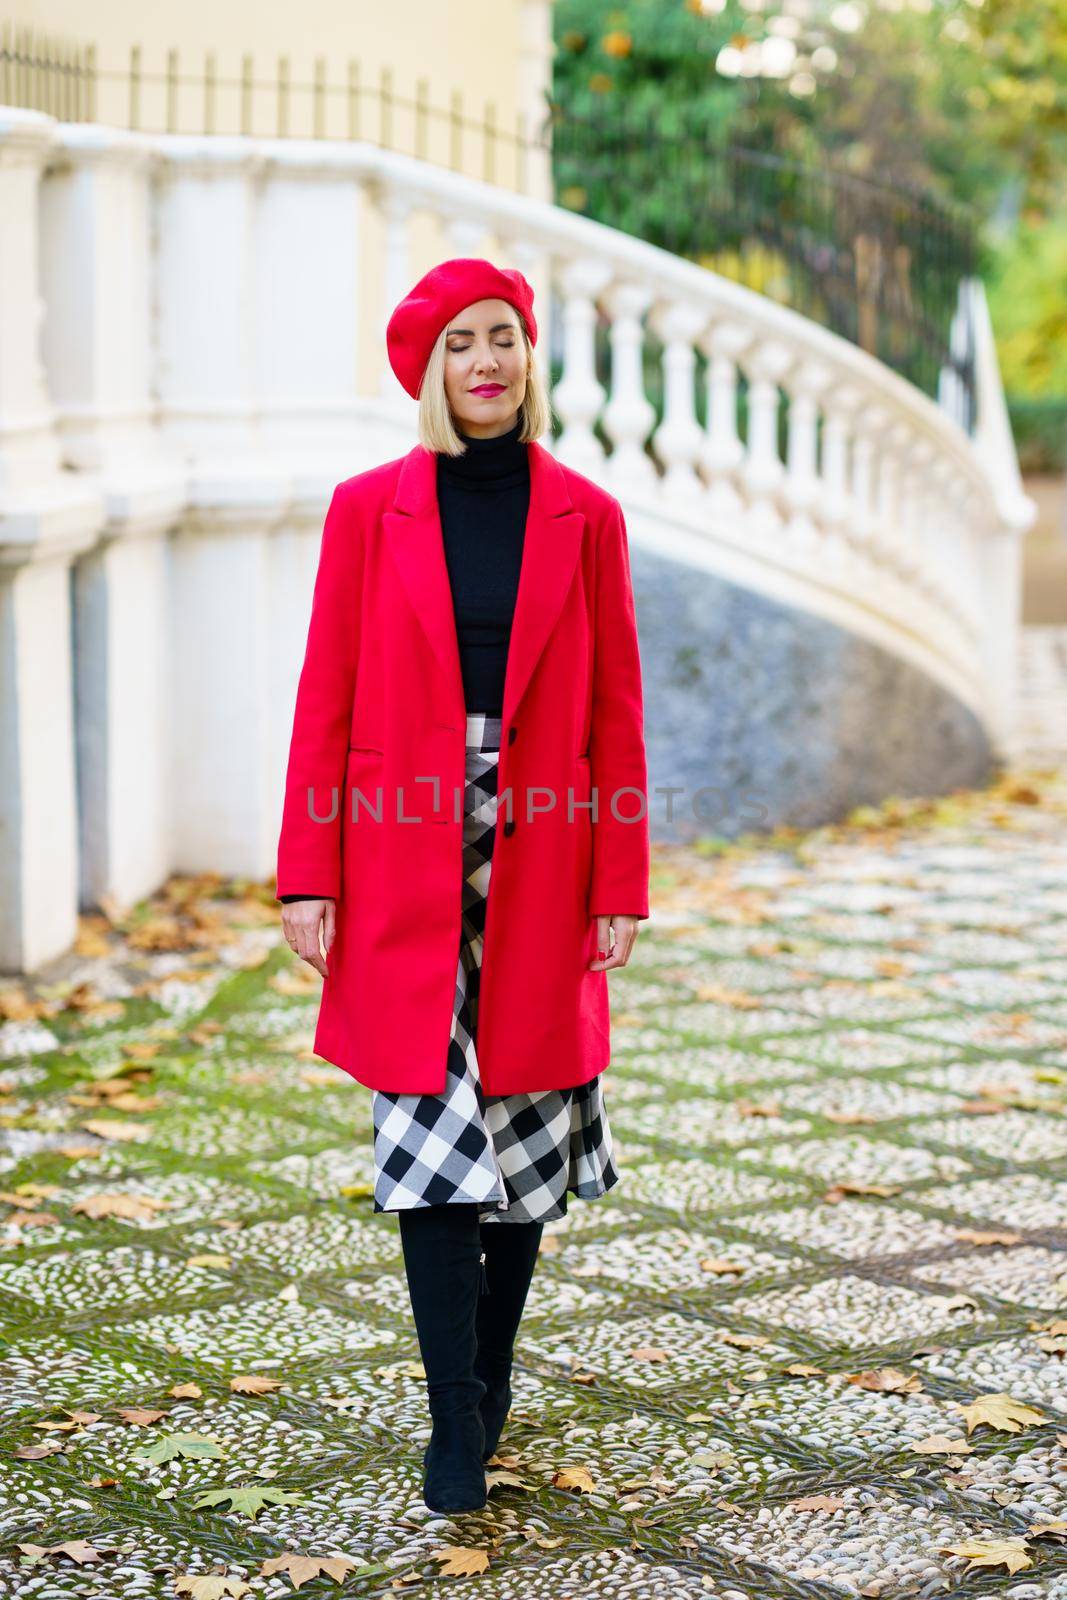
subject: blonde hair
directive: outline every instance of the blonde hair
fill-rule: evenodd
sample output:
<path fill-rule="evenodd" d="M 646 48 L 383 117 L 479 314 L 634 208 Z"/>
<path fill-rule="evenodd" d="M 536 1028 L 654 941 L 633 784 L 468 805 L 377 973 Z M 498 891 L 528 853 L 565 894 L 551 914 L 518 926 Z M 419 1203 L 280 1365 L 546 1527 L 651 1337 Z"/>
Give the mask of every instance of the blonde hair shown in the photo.
<path fill-rule="evenodd" d="M 434 345 L 424 371 L 418 395 L 418 434 L 420 443 L 432 452 L 453 456 L 465 455 L 467 447 L 459 435 L 446 394 L 444 378 L 448 328 L 446 324 Z M 538 439 L 551 428 L 552 411 L 545 383 L 535 359 L 524 318 L 516 308 L 515 313 L 527 356 L 527 373 L 525 395 L 518 408 L 520 424 L 519 441 L 525 443 Z"/>

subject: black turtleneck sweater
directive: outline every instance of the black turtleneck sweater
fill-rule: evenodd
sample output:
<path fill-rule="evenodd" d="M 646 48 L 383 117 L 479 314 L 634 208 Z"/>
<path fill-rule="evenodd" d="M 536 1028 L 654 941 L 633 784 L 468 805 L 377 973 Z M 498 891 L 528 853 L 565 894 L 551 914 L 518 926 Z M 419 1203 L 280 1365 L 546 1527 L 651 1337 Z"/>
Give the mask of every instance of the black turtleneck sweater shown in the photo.
<path fill-rule="evenodd" d="M 528 449 L 519 439 L 520 421 L 508 433 L 492 438 L 473 438 L 461 433 L 467 451 L 460 457 L 437 454 L 437 489 L 445 554 L 451 587 L 465 699 L 467 711 L 502 716 L 504 682 L 509 640 L 518 587 L 530 492 Z"/>
<path fill-rule="evenodd" d="M 436 482 L 445 557 L 451 588 L 466 710 L 502 716 L 506 664 L 521 564 L 530 493 L 528 446 L 519 440 L 521 419 L 505 434 L 488 439 L 459 434 L 467 449 L 462 456 L 436 455 Z M 278 897 L 283 903 L 322 896 L 291 894 Z"/>

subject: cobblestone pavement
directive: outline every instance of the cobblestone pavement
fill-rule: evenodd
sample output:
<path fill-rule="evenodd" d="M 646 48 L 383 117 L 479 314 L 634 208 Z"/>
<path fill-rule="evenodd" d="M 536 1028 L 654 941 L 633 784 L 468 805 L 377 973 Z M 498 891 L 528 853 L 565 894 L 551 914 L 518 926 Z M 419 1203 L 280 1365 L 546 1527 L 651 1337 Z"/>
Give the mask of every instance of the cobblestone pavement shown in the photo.
<path fill-rule="evenodd" d="M 1067 1600 L 1067 774 L 1012 773 L 983 795 L 887 806 L 846 826 L 723 849 L 656 850 L 653 919 L 643 926 L 630 967 L 611 977 L 615 1051 L 605 1084 L 622 1181 L 548 1228 L 521 1335 L 515 1401 L 484 1512 L 446 1520 L 422 1504 L 420 1456 L 429 1429 L 394 1217 L 372 1214 L 369 1094 L 310 1051 L 318 978 L 284 948 L 270 887 L 181 879 L 126 919 L 84 918 L 77 950 L 36 983 L 9 981 L 0 994 L 3 1343 L 0 1347 L 0 1595 L 49 1600 L 167 1595 L 457 1594 L 543 1600 L 975 1595 Z"/>

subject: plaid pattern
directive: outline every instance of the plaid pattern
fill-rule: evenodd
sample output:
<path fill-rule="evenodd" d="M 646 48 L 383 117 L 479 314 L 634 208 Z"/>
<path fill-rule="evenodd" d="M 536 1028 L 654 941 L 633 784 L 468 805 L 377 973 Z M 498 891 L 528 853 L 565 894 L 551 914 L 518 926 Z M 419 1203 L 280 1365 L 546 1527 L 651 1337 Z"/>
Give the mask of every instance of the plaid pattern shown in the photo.
<path fill-rule="evenodd" d="M 599 1076 L 576 1088 L 494 1096 L 482 1094 L 475 1044 L 483 934 L 495 828 L 501 718 L 482 713 L 467 714 L 463 844 L 464 876 L 456 993 L 448 1051 L 446 1087 L 439 1095 L 372 1091 L 375 1171 L 374 1212 L 453 1202 L 479 1203 L 481 1221 L 523 1222 L 554 1219 L 566 1215 L 568 1190 L 585 1199 L 600 1195 L 619 1181 Z"/>

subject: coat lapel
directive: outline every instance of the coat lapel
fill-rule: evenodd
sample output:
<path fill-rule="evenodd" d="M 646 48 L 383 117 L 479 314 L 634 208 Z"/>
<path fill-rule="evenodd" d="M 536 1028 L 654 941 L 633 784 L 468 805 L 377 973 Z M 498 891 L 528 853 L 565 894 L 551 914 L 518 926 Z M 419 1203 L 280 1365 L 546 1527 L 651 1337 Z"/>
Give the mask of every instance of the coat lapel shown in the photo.
<path fill-rule="evenodd" d="M 585 524 L 585 515 L 574 509 L 564 473 L 555 458 L 535 440 L 529 444 L 530 496 L 517 596 L 508 653 L 503 702 L 503 725 L 510 723 L 556 621 L 574 573 Z M 452 596 L 445 558 L 436 487 L 436 455 L 419 444 L 403 459 L 392 508 L 382 513 L 386 537 L 409 599 L 432 646 L 441 669 L 442 714 L 450 724 L 463 728 L 466 714 Z"/>

